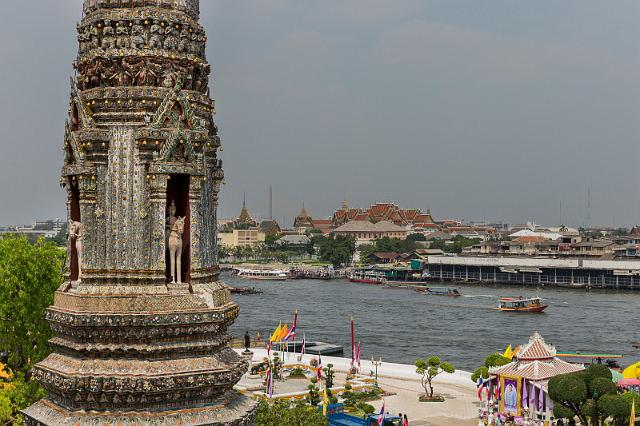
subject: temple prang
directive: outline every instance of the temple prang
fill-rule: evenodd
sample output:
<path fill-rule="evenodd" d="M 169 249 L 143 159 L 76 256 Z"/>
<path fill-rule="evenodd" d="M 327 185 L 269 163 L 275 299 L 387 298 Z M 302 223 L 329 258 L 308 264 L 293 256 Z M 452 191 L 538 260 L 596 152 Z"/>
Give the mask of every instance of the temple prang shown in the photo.
<path fill-rule="evenodd" d="M 247 370 L 247 362 L 228 347 L 227 330 L 239 313 L 227 286 L 218 279 L 216 217 L 219 190 L 224 176 L 218 154 L 220 144 L 209 87 L 211 68 L 205 56 L 206 35 L 199 20 L 199 0 L 84 0 L 84 15 L 78 26 L 79 53 L 76 61 L 64 138 L 65 157 L 60 182 L 66 188 L 70 233 L 65 279 L 46 315 L 56 336 L 50 341 L 54 352 L 33 368 L 33 375 L 46 389 L 49 396 L 23 411 L 26 425 L 66 426 L 85 425 L 248 425 L 255 412 L 256 402 L 232 389 Z"/>

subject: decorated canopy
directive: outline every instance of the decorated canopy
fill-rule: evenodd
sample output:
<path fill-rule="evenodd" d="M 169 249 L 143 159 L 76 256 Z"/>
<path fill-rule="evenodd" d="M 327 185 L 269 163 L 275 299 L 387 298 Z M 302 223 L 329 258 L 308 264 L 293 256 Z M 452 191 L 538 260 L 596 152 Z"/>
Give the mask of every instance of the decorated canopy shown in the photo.
<path fill-rule="evenodd" d="M 547 381 L 551 378 L 558 375 L 570 373 L 582 370 L 581 366 L 574 365 L 555 357 L 557 352 L 554 346 L 546 343 L 540 334 L 536 332 L 533 336 L 530 337 L 529 343 L 521 347 L 514 361 L 503 366 L 491 368 L 490 373 L 497 376 L 508 376 L 524 378 L 528 381 L 537 382 Z"/>

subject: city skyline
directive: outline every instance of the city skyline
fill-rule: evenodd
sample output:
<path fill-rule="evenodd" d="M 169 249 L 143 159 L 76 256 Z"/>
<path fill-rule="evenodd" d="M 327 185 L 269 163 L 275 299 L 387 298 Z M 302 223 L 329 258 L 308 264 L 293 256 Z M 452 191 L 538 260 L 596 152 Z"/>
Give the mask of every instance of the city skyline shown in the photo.
<path fill-rule="evenodd" d="M 354 206 L 366 206 L 376 201 L 390 201 L 406 207 L 431 208 L 437 218 L 481 219 L 556 224 L 561 214 L 567 225 L 590 224 L 632 226 L 640 214 L 640 191 L 635 174 L 640 94 L 634 78 L 640 64 L 635 49 L 639 4 L 623 0 L 614 7 L 593 1 L 543 2 L 513 5 L 503 1 L 480 4 L 467 1 L 391 1 L 303 4 L 282 0 L 235 2 L 223 0 L 203 3 L 202 23 L 210 28 L 208 53 L 216 80 L 212 96 L 217 99 L 227 183 L 222 189 L 220 217 L 231 217 L 239 211 L 244 189 L 252 212 L 268 216 L 268 184 L 274 187 L 274 216 L 292 221 L 303 201 L 314 217 L 328 216 L 346 195 Z M 54 184 L 62 154 L 63 122 L 68 103 L 69 64 L 76 53 L 74 25 L 79 19 L 80 0 L 66 2 L 14 3 L 3 7 L 2 44 L 3 57 L 15 66 L 4 68 L 0 91 L 0 115 L 5 133 L 0 146 L 6 154 L 0 161 L 4 182 L 0 194 L 6 207 L 1 213 L 0 223 L 24 223 L 36 218 L 64 216 L 64 195 Z M 33 30 L 17 39 L 19 28 L 31 24 Z M 591 192 L 590 215 L 587 211 L 589 187 Z"/>

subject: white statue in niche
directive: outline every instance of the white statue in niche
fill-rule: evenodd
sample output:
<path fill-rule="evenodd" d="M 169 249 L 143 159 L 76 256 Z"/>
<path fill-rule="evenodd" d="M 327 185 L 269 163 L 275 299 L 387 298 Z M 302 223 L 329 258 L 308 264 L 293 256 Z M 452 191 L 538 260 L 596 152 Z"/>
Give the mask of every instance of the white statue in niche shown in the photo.
<path fill-rule="evenodd" d="M 177 219 L 176 212 L 176 208 L 175 201 L 172 201 L 170 205 L 168 215 L 166 219 L 166 236 L 167 242 L 170 235 L 170 233 Z"/>
<path fill-rule="evenodd" d="M 69 233 L 69 251 L 68 255 L 71 256 L 72 254 L 72 247 L 75 247 L 77 256 L 78 273 L 77 282 L 80 283 L 82 276 L 82 260 L 83 246 L 84 226 L 81 222 L 70 220 L 68 225 Z"/>
<path fill-rule="evenodd" d="M 168 246 L 169 250 L 172 284 L 178 284 L 182 283 L 181 270 L 182 246 L 185 221 L 185 217 L 178 217 L 172 225 L 168 241 Z"/>

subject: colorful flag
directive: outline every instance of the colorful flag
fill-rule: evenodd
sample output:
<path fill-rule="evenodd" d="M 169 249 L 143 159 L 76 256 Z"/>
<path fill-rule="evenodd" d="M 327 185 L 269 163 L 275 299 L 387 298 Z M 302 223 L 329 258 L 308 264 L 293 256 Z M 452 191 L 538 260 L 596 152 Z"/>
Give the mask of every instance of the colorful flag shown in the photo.
<path fill-rule="evenodd" d="M 529 395 L 529 406 L 533 409 L 531 410 L 535 410 L 536 406 L 537 406 L 536 389 L 535 385 L 532 385 L 531 392 Z"/>
<path fill-rule="evenodd" d="M 279 324 L 279 325 L 271 336 L 269 340 L 272 342 L 276 342 L 279 340 L 277 340 L 280 335 L 282 331 L 282 325 L 281 320 Z"/>
<path fill-rule="evenodd" d="M 318 381 L 320 381 L 322 378 L 322 364 L 321 355 L 319 355 L 318 359 L 317 376 Z"/>
<path fill-rule="evenodd" d="M 635 398 L 632 402 L 632 406 L 631 410 L 629 426 L 634 426 L 635 424 L 636 413 L 635 410 Z"/>
<path fill-rule="evenodd" d="M 483 400 L 482 395 L 484 388 L 484 386 L 480 385 L 478 386 L 477 395 L 480 401 L 482 401 Z"/>
<path fill-rule="evenodd" d="M 327 417 L 327 413 L 329 402 L 329 400 L 327 390 L 325 386 L 323 393 L 323 416 Z"/>
<path fill-rule="evenodd" d="M 384 425 L 385 417 L 385 402 L 383 398 L 383 403 L 381 409 L 381 411 L 377 419 L 379 426 L 383 426 Z"/>
<path fill-rule="evenodd" d="M 538 405 L 538 409 L 541 413 L 543 411 L 544 407 L 544 400 L 545 398 L 543 390 L 541 386 L 539 390 Z"/>
<path fill-rule="evenodd" d="M 355 318 L 351 317 L 351 357 L 352 355 L 351 362 L 351 368 L 353 368 L 355 364 L 355 349 L 356 351 L 355 342 L 355 328 L 354 319 Z"/>
<path fill-rule="evenodd" d="M 270 354 L 272 347 L 273 343 L 272 341 L 268 341 L 266 346 L 267 352 L 267 358 L 270 359 Z"/>
<path fill-rule="evenodd" d="M 273 390 L 274 392 L 273 385 L 273 377 L 271 369 L 268 369 L 266 373 L 266 381 L 267 395 L 270 400 L 273 396 Z"/>
<path fill-rule="evenodd" d="M 278 336 L 277 340 L 275 341 L 279 342 L 282 342 L 289 332 L 288 324 L 286 322 L 285 325 L 282 327 L 281 332 Z"/>
<path fill-rule="evenodd" d="M 503 357 L 508 358 L 509 360 L 513 359 L 513 355 L 512 348 L 511 344 L 510 344 L 505 351 L 503 355 Z"/>
<path fill-rule="evenodd" d="M 294 316 L 294 320 L 292 328 L 290 329 L 283 339 L 284 341 L 288 341 L 292 339 L 295 339 L 296 335 L 297 320 L 298 316 L 298 312 L 296 309 Z"/>

